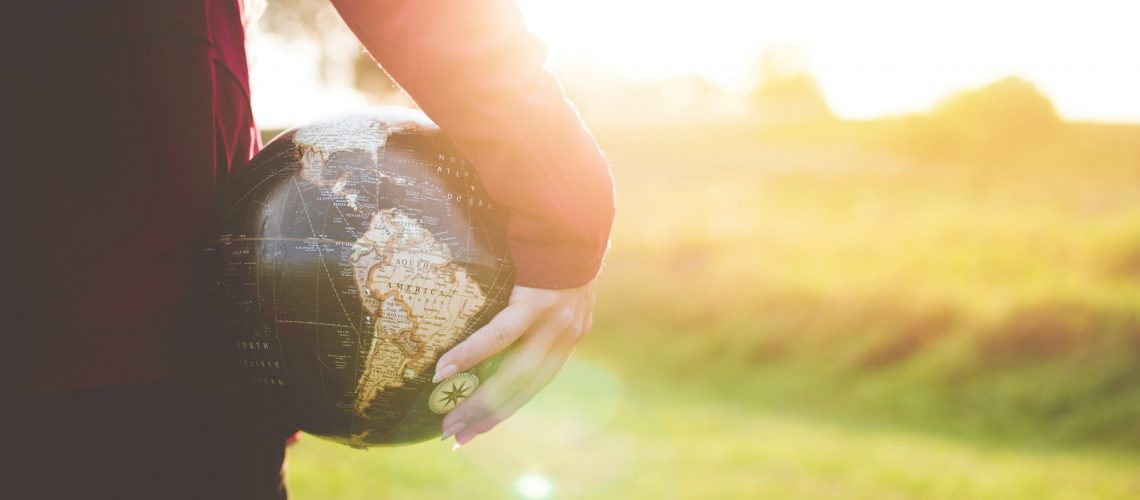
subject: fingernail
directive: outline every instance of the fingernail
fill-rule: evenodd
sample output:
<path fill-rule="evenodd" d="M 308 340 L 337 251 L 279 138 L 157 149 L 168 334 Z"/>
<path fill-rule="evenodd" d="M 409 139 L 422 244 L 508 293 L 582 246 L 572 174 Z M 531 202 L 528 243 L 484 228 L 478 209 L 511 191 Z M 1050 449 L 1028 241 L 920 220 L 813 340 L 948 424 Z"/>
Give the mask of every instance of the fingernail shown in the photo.
<path fill-rule="evenodd" d="M 475 438 L 478 434 L 473 433 L 467 436 L 456 436 L 456 443 L 460 446 L 465 445 Z"/>
<path fill-rule="evenodd" d="M 445 440 L 449 437 L 453 436 L 461 431 L 466 427 L 466 423 L 462 422 L 458 422 L 447 429 L 445 429 L 442 435 L 441 440 Z"/>
<path fill-rule="evenodd" d="M 444 379 L 453 375 L 458 372 L 458 366 L 454 364 L 448 364 L 438 371 L 432 379 L 432 383 L 437 383 Z"/>
<path fill-rule="evenodd" d="M 452 448 L 451 451 L 454 452 L 458 450 L 462 445 L 458 443 L 455 443 Z"/>

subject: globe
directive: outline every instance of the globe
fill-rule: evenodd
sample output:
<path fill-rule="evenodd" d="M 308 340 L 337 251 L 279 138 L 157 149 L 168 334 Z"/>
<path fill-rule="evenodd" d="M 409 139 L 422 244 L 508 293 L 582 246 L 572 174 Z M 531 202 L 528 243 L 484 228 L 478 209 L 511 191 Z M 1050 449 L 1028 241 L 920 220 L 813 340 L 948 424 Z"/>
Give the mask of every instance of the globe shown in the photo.
<path fill-rule="evenodd" d="M 305 432 L 356 447 L 411 443 L 439 435 L 443 416 L 468 397 L 495 368 L 496 359 L 437 383 L 431 383 L 437 358 L 482 326 L 506 305 L 515 275 L 506 244 L 506 213 L 485 192 L 477 175 L 438 128 L 420 111 L 387 107 L 346 114 L 288 130 L 269 142 L 245 167 L 227 179 L 217 210 L 217 232 L 207 249 L 209 289 L 238 381 L 279 402 L 287 419 Z"/>

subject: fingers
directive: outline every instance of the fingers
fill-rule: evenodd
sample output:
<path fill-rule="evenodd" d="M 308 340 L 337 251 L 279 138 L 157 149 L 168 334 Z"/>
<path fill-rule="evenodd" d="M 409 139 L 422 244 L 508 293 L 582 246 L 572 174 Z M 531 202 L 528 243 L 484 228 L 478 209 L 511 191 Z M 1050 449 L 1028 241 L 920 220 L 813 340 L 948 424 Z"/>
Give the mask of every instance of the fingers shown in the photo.
<path fill-rule="evenodd" d="M 502 310 L 487 324 L 439 358 L 436 365 L 436 373 L 432 382 L 436 383 L 455 374 L 473 367 L 482 361 L 510 346 L 530 327 L 539 314 L 539 310 L 523 305 L 512 304 Z"/>
<path fill-rule="evenodd" d="M 571 349 L 564 350 L 560 347 L 556 347 L 545 359 L 525 387 L 516 393 L 494 410 L 470 425 L 466 425 L 455 434 L 455 440 L 458 445 L 464 445 L 478 435 L 487 432 L 514 414 L 551 382 L 569 358 Z"/>
<path fill-rule="evenodd" d="M 494 375 L 490 376 L 472 395 L 446 416 L 443 422 L 444 437 L 458 433 L 464 428 L 480 420 L 507 401 L 511 397 L 525 388 L 548 356 L 551 347 L 557 339 L 557 334 L 564 330 L 564 326 L 557 323 L 541 322 L 505 358 Z"/>
<path fill-rule="evenodd" d="M 561 368 L 578 341 L 590 329 L 594 299 L 593 287 L 591 283 L 574 289 L 540 289 L 517 286 L 513 289 L 510 304 L 487 325 L 440 358 L 437 364 L 436 382 L 475 365 L 514 344 L 495 374 L 489 377 L 477 390 L 443 419 L 443 439 L 455 434 L 458 446 L 489 430 L 513 414 L 550 382 Z"/>
<path fill-rule="evenodd" d="M 443 422 L 444 438 L 453 434 L 457 434 L 457 444 L 462 444 L 493 427 L 514 413 L 552 380 L 565 361 L 584 332 L 588 318 L 578 318 L 571 316 L 553 315 L 542 319 L 542 324 L 529 334 L 539 339 L 548 338 L 552 340 L 539 343 L 533 351 L 528 346 L 510 353 L 497 372 L 469 398 L 447 416 Z M 459 435 L 464 437 L 463 441 L 458 440 Z"/>

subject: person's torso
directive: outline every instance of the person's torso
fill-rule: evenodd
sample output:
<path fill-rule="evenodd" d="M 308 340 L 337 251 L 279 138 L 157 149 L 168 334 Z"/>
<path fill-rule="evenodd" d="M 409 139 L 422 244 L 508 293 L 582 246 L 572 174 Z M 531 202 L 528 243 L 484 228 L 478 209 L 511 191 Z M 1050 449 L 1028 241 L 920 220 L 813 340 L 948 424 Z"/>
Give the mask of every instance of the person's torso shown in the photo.
<path fill-rule="evenodd" d="M 3 126 L 3 267 L 6 352 L 13 355 L 5 370 L 14 370 L 5 383 L 42 392 L 153 380 L 176 372 L 174 352 L 184 352 L 200 307 L 196 291 L 200 249 L 207 233 L 214 190 L 229 170 L 248 159 L 258 145 L 251 115 L 239 0 L 27 1 L 6 4 L 3 39 L 7 70 L 2 84 Z"/>

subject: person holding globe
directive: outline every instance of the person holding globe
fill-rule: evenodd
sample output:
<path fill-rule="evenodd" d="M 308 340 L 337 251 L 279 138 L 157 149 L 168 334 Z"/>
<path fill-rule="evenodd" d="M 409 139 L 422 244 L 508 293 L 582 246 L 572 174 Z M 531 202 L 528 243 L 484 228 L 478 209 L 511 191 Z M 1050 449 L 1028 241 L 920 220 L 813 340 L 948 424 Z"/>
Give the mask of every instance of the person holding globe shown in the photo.
<path fill-rule="evenodd" d="M 208 378 L 208 363 L 199 363 L 202 302 L 195 289 L 200 273 L 199 253 L 209 229 L 215 195 L 261 146 L 250 108 L 241 0 L 193 0 L 85 2 L 59 0 L 5 5 L 3 35 L 12 75 L 2 82 L 4 124 L 3 213 L 6 234 L 0 280 L 4 295 L 2 427 L 7 437 L 0 476 L 8 492 L 28 498 L 284 498 L 282 468 L 288 424 L 266 425 L 254 402 L 237 401 L 189 379 Z M 478 172 L 491 198 L 509 210 L 508 245 L 518 273 L 508 306 L 467 339 L 440 357 L 433 370 L 436 381 L 452 376 L 510 348 L 497 373 L 444 418 L 441 435 L 463 445 L 515 413 L 554 377 L 591 324 L 595 281 L 607 246 L 615 208 L 608 162 L 551 73 L 543 69 L 546 49 L 526 28 L 518 8 L 509 0 L 444 1 L 440 0 L 331 1 L 372 56 L 442 129 Z"/>

